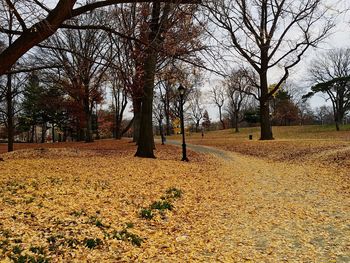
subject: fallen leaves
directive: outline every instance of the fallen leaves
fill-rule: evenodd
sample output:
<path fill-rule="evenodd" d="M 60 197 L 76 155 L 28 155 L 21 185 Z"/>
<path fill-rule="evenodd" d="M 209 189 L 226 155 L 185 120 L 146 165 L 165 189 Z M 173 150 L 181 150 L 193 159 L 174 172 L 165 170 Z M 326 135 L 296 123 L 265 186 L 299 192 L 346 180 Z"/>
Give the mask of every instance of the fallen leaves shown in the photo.
<path fill-rule="evenodd" d="M 189 152 L 191 163 L 180 162 L 181 149 L 169 146 L 158 146 L 157 160 L 133 158 L 134 146 L 125 142 L 106 141 L 76 149 L 67 147 L 63 149 L 24 150 L 4 155 L 5 161 L 0 163 L 0 260 L 21 258 L 26 260 L 42 258 L 54 262 L 174 262 L 279 262 L 283 261 L 300 262 L 310 261 L 323 262 L 345 262 L 349 259 L 350 233 L 349 223 L 350 195 L 341 189 L 350 186 L 338 175 L 317 165 L 301 166 L 294 163 L 274 162 L 234 154 L 231 162 Z M 156 215 L 148 221 L 140 216 L 140 211 L 146 208 Z M 113 152 L 114 147 L 122 153 Z"/>

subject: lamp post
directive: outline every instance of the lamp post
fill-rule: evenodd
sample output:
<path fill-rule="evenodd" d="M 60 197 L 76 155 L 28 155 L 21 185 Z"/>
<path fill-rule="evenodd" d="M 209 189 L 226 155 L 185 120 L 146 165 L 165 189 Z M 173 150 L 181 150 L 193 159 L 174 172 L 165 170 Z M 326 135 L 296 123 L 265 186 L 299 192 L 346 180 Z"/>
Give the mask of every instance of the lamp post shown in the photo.
<path fill-rule="evenodd" d="M 178 88 L 178 90 L 180 97 L 180 121 L 182 137 L 182 161 L 189 161 L 187 157 L 186 150 L 185 135 L 184 122 L 183 105 L 183 101 L 185 93 L 185 89 L 181 84 Z"/>

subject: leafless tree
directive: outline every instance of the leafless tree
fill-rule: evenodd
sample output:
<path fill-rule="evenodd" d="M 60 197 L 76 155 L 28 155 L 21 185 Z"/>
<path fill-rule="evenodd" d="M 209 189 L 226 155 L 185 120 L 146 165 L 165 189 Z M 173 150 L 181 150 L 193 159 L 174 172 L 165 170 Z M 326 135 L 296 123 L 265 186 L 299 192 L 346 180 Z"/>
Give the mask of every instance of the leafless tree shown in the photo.
<path fill-rule="evenodd" d="M 225 129 L 225 123 L 223 119 L 222 112 L 225 101 L 226 96 L 225 95 L 225 90 L 223 86 L 219 85 L 211 89 L 210 93 L 211 101 L 218 107 L 219 113 L 219 119 L 222 125 L 222 129 Z"/>
<path fill-rule="evenodd" d="M 333 110 L 332 107 L 324 105 L 316 108 L 315 107 L 314 113 L 315 111 L 315 116 L 318 121 L 321 125 L 323 125 L 327 123 L 331 123 L 333 114 Z"/>
<path fill-rule="evenodd" d="M 4 81 L 0 85 L 0 104 L 3 99 L 3 105 L 0 105 L 0 109 L 1 115 L 7 131 L 7 138 L 8 152 L 13 151 L 14 147 L 15 119 L 16 111 L 15 103 L 16 99 L 20 92 L 21 88 L 21 84 L 23 84 L 20 74 L 14 74 L 8 73 L 5 78 L 1 79 Z M 9 30 L 16 30 L 17 26 L 15 23 L 15 11 L 9 7 L 7 8 L 1 8 L 0 11 L 2 15 L 0 18 L 0 22 L 7 22 Z M 15 36 L 12 32 L 8 32 L 5 34 L 4 41 L 6 38 L 6 42 L 0 42 L 0 53 L 13 43 Z"/>
<path fill-rule="evenodd" d="M 311 76 L 310 77 L 314 84 L 312 91 L 305 97 L 309 97 L 318 92 L 324 93 L 331 102 L 333 107 L 334 119 L 336 126 L 336 128 L 339 132 L 340 125 L 343 121 L 345 115 L 350 109 L 350 49 L 335 49 L 337 50 L 332 50 L 312 61 L 309 72 Z"/>
<path fill-rule="evenodd" d="M 259 76 L 259 85 L 260 91 L 259 98 L 260 106 L 261 138 L 263 140 L 273 139 L 270 121 L 269 110 L 269 101 L 273 95 L 285 81 L 289 77 L 290 69 L 298 64 L 309 48 L 315 46 L 326 37 L 334 25 L 330 20 L 327 20 L 327 9 L 323 4 L 323 0 L 286 0 L 280 1 L 258 0 L 236 0 L 232 1 L 226 0 L 208 0 L 203 3 L 207 8 L 212 22 L 218 27 L 223 29 L 230 41 L 224 40 L 222 44 L 227 48 L 235 51 L 256 71 Z M 279 68 L 280 75 L 276 85 L 273 89 L 269 90 L 268 75 L 270 71 L 275 68 Z"/>
<path fill-rule="evenodd" d="M 240 122 L 242 118 L 241 113 L 243 107 L 250 103 L 253 98 L 249 95 L 254 94 L 255 87 L 251 80 L 251 76 L 246 75 L 248 72 L 244 69 L 240 69 L 238 70 L 234 70 L 227 78 L 224 82 L 225 91 L 228 101 L 226 109 L 231 119 L 232 123 L 232 127 L 235 127 L 235 132 L 240 132 L 238 127 Z"/>
<path fill-rule="evenodd" d="M 195 132 L 199 132 L 199 128 L 201 121 L 203 117 L 204 110 L 203 106 L 202 95 L 201 91 L 197 88 L 194 88 L 189 96 L 189 104 L 188 113 L 192 121 L 194 122 L 195 126 Z"/>

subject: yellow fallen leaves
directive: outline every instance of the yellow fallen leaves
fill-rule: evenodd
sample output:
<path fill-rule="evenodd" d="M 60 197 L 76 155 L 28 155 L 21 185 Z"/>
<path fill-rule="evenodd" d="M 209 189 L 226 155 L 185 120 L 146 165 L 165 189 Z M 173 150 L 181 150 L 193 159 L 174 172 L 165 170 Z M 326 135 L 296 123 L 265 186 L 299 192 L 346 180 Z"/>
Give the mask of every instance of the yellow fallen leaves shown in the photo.
<path fill-rule="evenodd" d="M 232 160 L 222 160 L 211 157 L 190 153 L 190 164 L 178 161 L 182 149 L 166 146 L 156 153 L 160 158 L 155 160 L 133 158 L 134 148 L 124 142 L 117 143 L 108 141 L 109 146 L 93 144 L 85 149 L 47 149 L 44 154 L 35 150 L 19 152 L 4 156 L 5 162 L 0 163 L 0 260 L 28 257 L 46 259 L 52 262 L 283 262 L 331 262 L 346 262 L 350 258 L 349 251 L 350 242 L 349 213 L 350 195 L 340 190 L 346 186 L 341 177 L 326 170 L 291 164 L 266 162 L 256 158 L 232 155 Z M 140 217 L 140 208 L 151 208 L 155 201 L 163 200 L 167 189 L 182 189 L 182 196 L 172 202 L 173 209 L 148 220 Z M 122 155 L 112 151 L 108 147 L 122 148 Z M 132 243 L 141 241 L 140 247 Z"/>

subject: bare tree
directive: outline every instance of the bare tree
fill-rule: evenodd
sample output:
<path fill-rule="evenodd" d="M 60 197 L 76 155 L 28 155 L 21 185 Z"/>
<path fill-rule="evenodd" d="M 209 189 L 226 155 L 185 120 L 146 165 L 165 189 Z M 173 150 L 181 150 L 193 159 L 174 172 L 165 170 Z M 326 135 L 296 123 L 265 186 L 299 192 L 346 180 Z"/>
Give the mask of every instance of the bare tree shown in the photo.
<path fill-rule="evenodd" d="M 249 100 L 250 96 L 255 88 L 252 84 L 251 79 L 252 78 L 247 75 L 247 71 L 243 69 L 239 69 L 232 72 L 228 78 L 224 81 L 224 85 L 226 94 L 228 101 L 226 109 L 230 117 L 234 128 L 235 128 L 235 132 L 239 132 L 239 123 L 242 118 L 241 113 L 242 109 L 245 104 L 250 102 Z"/>
<path fill-rule="evenodd" d="M 225 95 L 225 90 L 223 86 L 217 86 L 213 88 L 212 88 L 210 92 L 212 102 L 218 107 L 219 113 L 219 119 L 222 125 L 222 129 L 225 129 L 225 123 L 223 119 L 222 112 L 222 111 L 225 101 L 226 96 Z"/>
<path fill-rule="evenodd" d="M 311 80 L 316 84 L 310 89 L 313 90 L 304 97 L 306 98 L 312 96 L 316 93 L 320 92 L 326 94 L 328 100 L 330 100 L 332 104 L 334 116 L 334 120 L 336 125 L 336 130 L 339 131 L 345 115 L 350 109 L 350 49 L 337 49 L 335 50 L 331 50 L 312 62 L 312 66 L 309 71 L 311 76 Z"/>
<path fill-rule="evenodd" d="M 333 115 L 333 111 L 332 107 L 324 105 L 316 108 L 315 107 L 314 113 L 315 111 L 315 116 L 319 123 L 322 125 L 329 123 L 331 123 Z"/>
<path fill-rule="evenodd" d="M 209 0 L 204 4 L 207 8 L 212 22 L 218 27 L 224 30 L 231 41 L 227 44 L 225 39 L 222 44 L 229 49 L 233 49 L 256 71 L 259 76 L 259 93 L 260 111 L 261 139 L 266 140 L 273 139 L 269 113 L 269 101 L 273 95 L 285 81 L 289 77 L 290 69 L 298 64 L 309 48 L 315 46 L 326 37 L 333 26 L 330 20 L 322 21 L 326 16 L 327 9 L 323 4 L 323 0 L 287 0 L 279 1 L 257 0 L 221 0 L 219 1 Z M 268 73 L 274 68 L 279 68 L 281 73 L 276 85 L 273 89 L 269 90 Z"/>
<path fill-rule="evenodd" d="M 195 132 L 199 132 L 199 128 L 201 121 L 203 117 L 204 110 L 203 106 L 202 97 L 201 91 L 198 88 L 194 88 L 189 96 L 189 110 L 188 108 L 190 118 L 191 118 L 195 125 Z"/>
<path fill-rule="evenodd" d="M 3 96 L 4 103 L 7 107 L 1 107 L 0 109 L 2 117 L 3 117 L 7 132 L 7 140 L 8 152 L 13 151 L 14 147 L 14 142 L 15 124 L 14 122 L 16 110 L 15 107 L 15 98 L 19 95 L 20 91 L 20 86 L 21 82 L 19 74 L 15 74 L 8 73 L 6 76 L 6 80 L 1 86 L 0 97 Z M 3 16 L 0 19 L 0 21 L 7 23 L 10 31 L 18 29 L 15 23 L 15 11 L 9 7 L 1 10 Z M 16 36 L 11 32 L 6 32 L 6 43 L 1 42 L 0 47 L 0 53 L 7 48 L 5 47 L 11 46 Z M 0 100 L 1 103 L 1 97 Z"/>
<path fill-rule="evenodd" d="M 122 135 L 127 131 L 123 130 L 122 124 L 123 124 L 124 113 L 128 103 L 128 97 L 127 90 L 123 84 L 125 84 L 120 80 L 119 76 L 112 71 L 110 75 L 111 81 L 111 86 L 112 94 L 113 98 L 112 107 L 114 111 L 114 135 L 115 139 L 121 139 Z"/>

